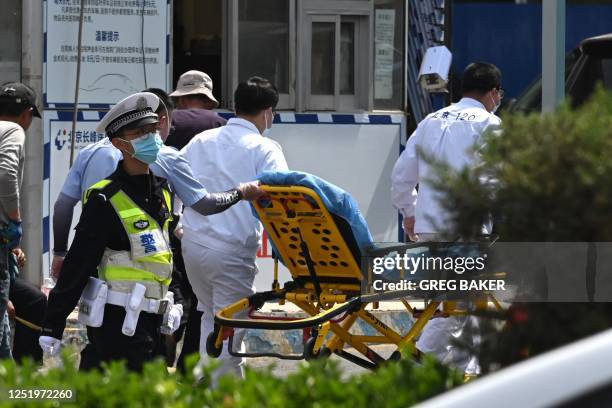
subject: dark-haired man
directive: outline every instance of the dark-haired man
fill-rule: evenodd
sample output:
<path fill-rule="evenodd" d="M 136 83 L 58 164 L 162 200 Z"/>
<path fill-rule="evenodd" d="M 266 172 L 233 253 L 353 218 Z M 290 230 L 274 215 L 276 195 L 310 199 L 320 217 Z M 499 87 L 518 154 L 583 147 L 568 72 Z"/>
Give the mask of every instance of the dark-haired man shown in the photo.
<path fill-rule="evenodd" d="M 182 241 L 183 255 L 188 276 L 203 312 L 200 342 L 200 352 L 204 362 L 207 358 L 205 344 L 206 338 L 213 329 L 214 314 L 219 310 L 254 292 L 253 282 L 257 269 L 255 261 L 261 238 L 261 223 L 252 215 L 249 204 L 238 204 L 224 213 L 209 217 L 200 217 L 189 208 L 185 210 L 183 218 L 184 235 Z M 198 180 L 209 188 L 225 188 L 235 183 L 254 179 L 256 175 L 264 171 L 287 170 L 287 164 L 280 146 L 272 140 L 261 136 L 273 125 L 274 109 L 278 102 L 278 91 L 268 80 L 258 77 L 253 77 L 239 84 L 234 94 L 236 117 L 229 120 L 226 126 L 206 131 L 196 136 L 181 152 L 191 165 Z M 242 376 L 242 358 L 230 356 L 225 346 L 220 358 L 224 364 L 214 373 L 213 385 L 219 376 L 227 372 Z M 237 330 L 234 336 L 234 350 L 240 349 L 244 332 Z"/>
<path fill-rule="evenodd" d="M 32 89 L 21 83 L 6 83 L 0 87 L 0 359 L 11 358 L 10 339 L 10 331 L 7 310 L 10 280 L 9 271 L 10 265 L 9 260 L 10 252 L 22 255 L 19 245 L 22 234 L 20 206 L 20 188 L 23 176 L 23 170 L 25 159 L 25 132 L 30 126 L 34 116 L 41 118 L 36 105 L 36 95 Z"/>
<path fill-rule="evenodd" d="M 445 240 L 441 234 L 451 229 L 448 223 L 448 217 L 441 204 L 440 195 L 428 181 L 436 178 L 436 169 L 426 160 L 418 152 L 445 163 L 455 170 L 476 166 L 479 162 L 476 150 L 484 133 L 489 130 L 497 129 L 501 123 L 500 118 L 494 115 L 502 100 L 501 73 L 497 67 L 489 63 L 475 62 L 467 67 L 462 76 L 462 99 L 457 103 L 428 115 L 418 126 L 407 142 L 406 147 L 395 164 L 392 174 L 392 198 L 393 204 L 403 216 L 403 225 L 405 233 L 411 240 L 420 242 Z M 461 337 L 469 324 L 477 324 L 473 319 L 462 317 L 451 317 L 443 319 L 435 319 L 429 322 L 417 343 L 417 347 L 420 351 L 436 355 L 441 361 L 449 363 L 471 374 L 478 372 L 477 362 L 464 351 L 460 350 L 452 343 L 452 339 Z M 490 234 L 491 225 L 482 225 L 482 234 Z M 463 339 L 473 343 L 475 338 Z M 415 188 L 419 184 L 418 194 Z"/>

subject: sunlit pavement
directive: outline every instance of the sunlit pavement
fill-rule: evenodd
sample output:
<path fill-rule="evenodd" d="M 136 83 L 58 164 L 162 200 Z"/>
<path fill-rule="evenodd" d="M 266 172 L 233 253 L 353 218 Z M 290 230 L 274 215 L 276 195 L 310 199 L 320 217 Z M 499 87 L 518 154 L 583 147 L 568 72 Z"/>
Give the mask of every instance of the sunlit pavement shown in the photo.
<path fill-rule="evenodd" d="M 308 364 L 308 362 L 301 360 L 284 360 L 268 357 L 263 357 L 259 358 L 247 358 L 247 366 L 254 369 L 266 369 L 271 368 L 274 375 L 283 378 L 292 373 L 296 372 L 301 364 Z M 329 358 L 338 364 L 344 378 L 365 373 L 372 373 L 372 371 L 361 367 L 338 356 L 333 355 Z M 396 350 L 396 347 L 392 345 L 377 345 L 371 346 L 376 352 L 384 357 L 388 357 L 392 352 Z M 358 355 L 358 353 L 353 349 L 348 348 L 347 351 Z"/>

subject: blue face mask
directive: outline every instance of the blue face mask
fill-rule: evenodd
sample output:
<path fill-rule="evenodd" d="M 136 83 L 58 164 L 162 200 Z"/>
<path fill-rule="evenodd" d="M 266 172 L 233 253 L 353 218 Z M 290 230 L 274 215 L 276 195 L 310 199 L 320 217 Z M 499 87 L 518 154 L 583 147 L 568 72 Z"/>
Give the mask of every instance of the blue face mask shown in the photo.
<path fill-rule="evenodd" d="M 157 132 L 152 132 L 128 142 L 132 144 L 134 152 L 131 156 L 142 162 L 148 164 L 152 164 L 156 160 L 158 153 L 164 143 Z"/>

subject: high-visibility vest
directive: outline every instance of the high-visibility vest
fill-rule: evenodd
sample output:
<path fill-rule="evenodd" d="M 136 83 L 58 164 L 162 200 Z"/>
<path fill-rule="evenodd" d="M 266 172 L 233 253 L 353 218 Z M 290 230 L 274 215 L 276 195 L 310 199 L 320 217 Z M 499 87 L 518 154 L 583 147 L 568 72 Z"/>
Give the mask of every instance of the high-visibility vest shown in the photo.
<path fill-rule="evenodd" d="M 163 299 L 170 284 L 173 266 L 172 255 L 169 243 L 168 227 L 171 220 L 171 196 L 168 190 L 164 188 L 163 193 L 165 203 L 169 216 L 162 228 L 157 221 L 138 206 L 125 192 L 118 190 L 107 198 L 116 212 L 130 241 L 130 251 L 119 251 L 106 248 L 98 268 L 98 277 L 107 282 L 110 290 L 129 293 L 136 282 L 142 284 L 146 287 L 145 298 Z M 92 190 L 102 190 L 113 181 L 105 179 L 95 184 L 88 189 L 83 199 L 85 205 Z"/>

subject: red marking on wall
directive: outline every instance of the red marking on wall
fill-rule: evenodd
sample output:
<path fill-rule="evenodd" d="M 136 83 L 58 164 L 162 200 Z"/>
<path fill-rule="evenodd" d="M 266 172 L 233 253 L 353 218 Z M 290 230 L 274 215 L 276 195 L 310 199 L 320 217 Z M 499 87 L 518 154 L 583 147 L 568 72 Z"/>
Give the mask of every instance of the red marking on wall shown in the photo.
<path fill-rule="evenodd" d="M 264 229 L 262 236 L 262 244 L 257 253 L 257 257 L 260 258 L 271 258 L 272 256 L 272 252 L 271 245 L 270 245 L 267 232 Z"/>

